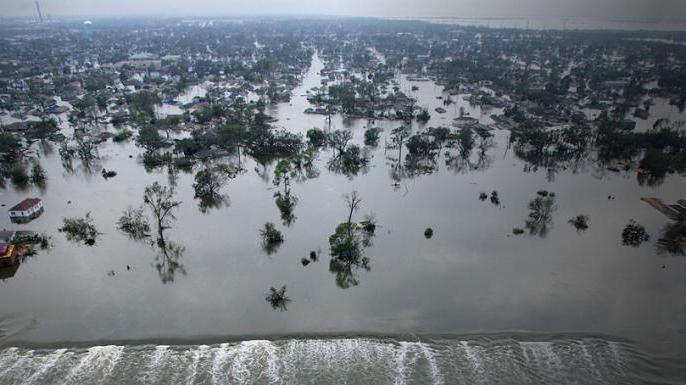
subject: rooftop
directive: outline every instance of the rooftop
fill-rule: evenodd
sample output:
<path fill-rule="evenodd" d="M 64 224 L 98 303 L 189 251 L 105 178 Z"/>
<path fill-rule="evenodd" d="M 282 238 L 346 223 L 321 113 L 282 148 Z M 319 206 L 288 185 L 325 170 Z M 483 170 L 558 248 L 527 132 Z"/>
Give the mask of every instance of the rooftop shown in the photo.
<path fill-rule="evenodd" d="M 11 253 L 11 252 L 13 248 L 10 244 L 4 243 L 0 243 L 0 257 L 4 257 Z"/>
<path fill-rule="evenodd" d="M 9 211 L 24 211 L 32 207 L 41 202 L 41 199 L 35 198 L 27 198 L 23 200 L 23 201 L 9 209 Z"/>

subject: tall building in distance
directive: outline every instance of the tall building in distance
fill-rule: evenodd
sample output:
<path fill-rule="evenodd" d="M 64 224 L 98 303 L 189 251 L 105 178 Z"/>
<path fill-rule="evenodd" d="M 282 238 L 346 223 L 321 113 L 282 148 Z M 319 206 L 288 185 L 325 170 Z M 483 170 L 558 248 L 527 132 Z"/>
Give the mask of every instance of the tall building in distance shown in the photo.
<path fill-rule="evenodd" d="M 38 0 L 36 0 L 35 3 L 36 9 L 38 16 L 40 22 L 43 22 L 43 19 L 40 7 Z"/>

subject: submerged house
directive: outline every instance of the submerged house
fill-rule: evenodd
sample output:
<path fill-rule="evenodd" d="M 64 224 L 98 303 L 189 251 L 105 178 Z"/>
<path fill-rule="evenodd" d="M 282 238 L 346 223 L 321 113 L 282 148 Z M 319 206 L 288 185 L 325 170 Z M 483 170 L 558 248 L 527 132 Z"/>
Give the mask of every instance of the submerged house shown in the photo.
<path fill-rule="evenodd" d="M 18 204 L 9 209 L 9 214 L 11 222 L 20 223 L 24 223 L 28 222 L 42 214 L 43 210 L 43 204 L 41 199 L 35 198 L 27 198 Z"/>
<path fill-rule="evenodd" d="M 12 244 L 4 243 L 0 243 L 0 267 L 14 266 L 17 262 L 17 258 L 15 252 L 15 246 Z"/>

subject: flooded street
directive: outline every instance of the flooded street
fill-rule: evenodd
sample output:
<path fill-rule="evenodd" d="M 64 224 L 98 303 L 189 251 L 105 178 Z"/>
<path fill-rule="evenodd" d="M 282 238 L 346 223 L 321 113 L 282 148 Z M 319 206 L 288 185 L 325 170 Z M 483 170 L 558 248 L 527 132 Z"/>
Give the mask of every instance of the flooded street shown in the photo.
<path fill-rule="evenodd" d="M 355 143 L 362 144 L 366 127 L 382 127 L 380 145 L 373 149 L 370 167 L 351 177 L 327 170 L 331 149 L 320 152 L 316 164 L 320 176 L 291 184 L 291 194 L 298 197 L 293 224 L 284 226 L 274 201 L 273 166 L 242 158 L 246 172 L 229 181 L 223 190 L 229 197 L 226 205 L 203 213 L 194 197 L 192 172 L 171 176 L 163 169 L 148 173 L 141 164 L 142 150 L 132 142 L 103 144 L 99 148 L 101 166 L 119 174 L 110 180 L 76 165 L 72 173 L 62 167 L 56 146 L 47 151 L 35 144 L 48 178 L 46 188 L 20 191 L 8 184 L 0 193 L 0 202 L 7 208 L 30 196 L 42 198 L 46 213 L 27 225 L 12 225 L 7 215 L 0 216 L 0 228 L 48 232 L 54 245 L 23 262 L 14 276 L 0 280 L 0 340 L 3 346 L 22 344 L 67 345 L 71 343 L 206 338 L 273 338 L 298 335 L 385 335 L 400 336 L 511 332 L 600 335 L 629 341 L 654 354 L 686 354 L 686 258 L 657 255 L 653 241 L 634 248 L 621 245 L 621 231 L 630 218 L 639 221 L 655 239 L 668 219 L 639 198 L 656 196 L 669 203 L 684 197 L 686 178 L 675 174 L 656 187 L 638 184 L 635 172 L 613 172 L 590 163 L 551 173 L 543 168 L 532 172 L 508 147 L 509 131 L 494 130 L 494 144 L 479 161 L 474 154 L 469 164 L 455 165 L 440 154 L 434 173 L 397 176 L 397 150 L 383 148 L 400 122 L 345 119 L 335 114 L 330 130 L 350 128 Z M 124 209 L 143 204 L 143 189 L 155 181 L 176 186 L 176 198 L 183 202 L 165 238 L 178 245 L 175 267 L 156 247 L 129 239 L 115 227 Z M 359 284 L 341 289 L 329 267 L 329 235 L 348 217 L 343 195 L 357 189 L 362 200 L 357 219 L 372 212 L 379 223 L 373 243 L 366 251 L 370 268 L 353 272 Z M 281 103 L 266 112 L 279 120 L 274 125 L 302 135 L 311 127 L 330 128 L 325 116 L 302 113 L 309 106 L 305 92 L 320 84 L 321 62 L 317 56 L 289 103 Z M 481 112 L 458 95 L 444 115 L 433 112 L 441 105 L 442 87 L 430 82 L 411 82 L 402 76 L 399 87 L 432 112 L 428 126 L 450 125 L 461 109 L 488 125 L 495 110 Z M 542 189 L 555 192 L 557 205 L 547 236 L 512 235 L 512 228 L 522 227 L 528 212 L 527 203 Z M 70 242 L 58 231 L 63 217 L 82 216 L 90 212 L 101 235 L 93 247 Z M 265 222 L 275 222 L 286 240 L 274 254 L 268 255 L 261 248 L 258 232 Z M 285 286 L 291 301 L 286 312 L 273 311 L 264 299 L 268 288 Z M 567 221 L 578 214 L 588 214 L 590 229 L 578 233 Z M 479 200 L 479 193 L 497 190 L 500 204 Z M 314 250 L 321 250 L 319 260 L 303 267 L 300 260 Z M 433 238 L 424 237 L 425 228 L 433 228 Z M 189 352 L 177 352 L 185 361 Z"/>

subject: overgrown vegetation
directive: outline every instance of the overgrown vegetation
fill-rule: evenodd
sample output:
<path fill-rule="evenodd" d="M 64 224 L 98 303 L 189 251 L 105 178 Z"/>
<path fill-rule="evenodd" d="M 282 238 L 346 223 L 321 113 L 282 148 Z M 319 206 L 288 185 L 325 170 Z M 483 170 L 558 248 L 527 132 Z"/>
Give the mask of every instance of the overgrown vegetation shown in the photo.
<path fill-rule="evenodd" d="M 588 223 L 588 216 L 584 215 L 577 215 L 577 216 L 569 220 L 568 223 L 575 227 L 576 230 L 581 232 L 587 230 L 589 226 Z"/>
<path fill-rule="evenodd" d="M 378 145 L 379 137 L 379 129 L 375 128 L 372 127 L 367 129 L 364 134 L 364 141 L 365 145 L 374 147 Z"/>
<path fill-rule="evenodd" d="M 262 240 L 262 247 L 264 251 L 268 254 L 272 254 L 277 251 L 278 247 L 284 242 L 284 238 L 282 234 L 276 227 L 272 222 L 266 222 L 260 232 L 260 236 Z"/>
<path fill-rule="evenodd" d="M 426 228 L 424 232 L 424 237 L 427 239 L 431 239 L 433 236 L 433 229 L 431 228 Z"/>
<path fill-rule="evenodd" d="M 95 244 L 97 236 L 100 234 L 94 224 L 93 219 L 88 212 L 84 217 L 80 218 L 76 217 L 70 218 L 63 218 L 63 226 L 57 230 L 65 233 L 67 239 L 71 241 L 82 242 L 87 245 L 91 246 Z"/>
<path fill-rule="evenodd" d="M 529 211 L 528 218 L 525 222 L 525 226 L 529 231 L 529 235 L 537 235 L 541 237 L 545 237 L 552 222 L 552 213 L 556 210 L 557 206 L 555 202 L 555 193 L 544 190 L 537 191 L 537 196 L 528 203 Z"/>
<path fill-rule="evenodd" d="M 628 223 L 623 230 L 621 235 L 622 239 L 622 244 L 627 246 L 636 247 L 640 246 L 642 243 L 646 242 L 650 239 L 650 235 L 649 235 L 644 227 L 632 219 Z"/>
<path fill-rule="evenodd" d="M 141 239 L 148 236 L 151 228 L 149 222 L 144 213 L 144 207 L 134 208 L 130 206 L 123 212 L 117 223 L 117 227 L 134 239 Z"/>
<path fill-rule="evenodd" d="M 267 302 L 271 305 L 272 309 L 282 311 L 287 311 L 287 305 L 292 301 L 286 294 L 286 286 L 284 285 L 279 289 L 273 288 L 275 287 L 270 287 L 268 294 L 265 298 Z"/>
<path fill-rule="evenodd" d="M 348 288 L 359 284 L 357 273 L 359 269 L 370 270 L 370 258 L 364 255 L 364 249 L 372 245 L 372 239 L 375 234 L 376 224 L 372 217 L 368 217 L 364 222 L 358 223 L 352 221 L 353 216 L 360 206 L 362 201 L 357 191 L 354 191 L 344 196 L 348 210 L 348 216 L 347 221 L 339 224 L 336 228 L 334 233 L 329 238 L 329 243 L 331 259 L 329 266 L 330 272 L 334 273 L 336 277 L 336 284 L 342 288 Z"/>

